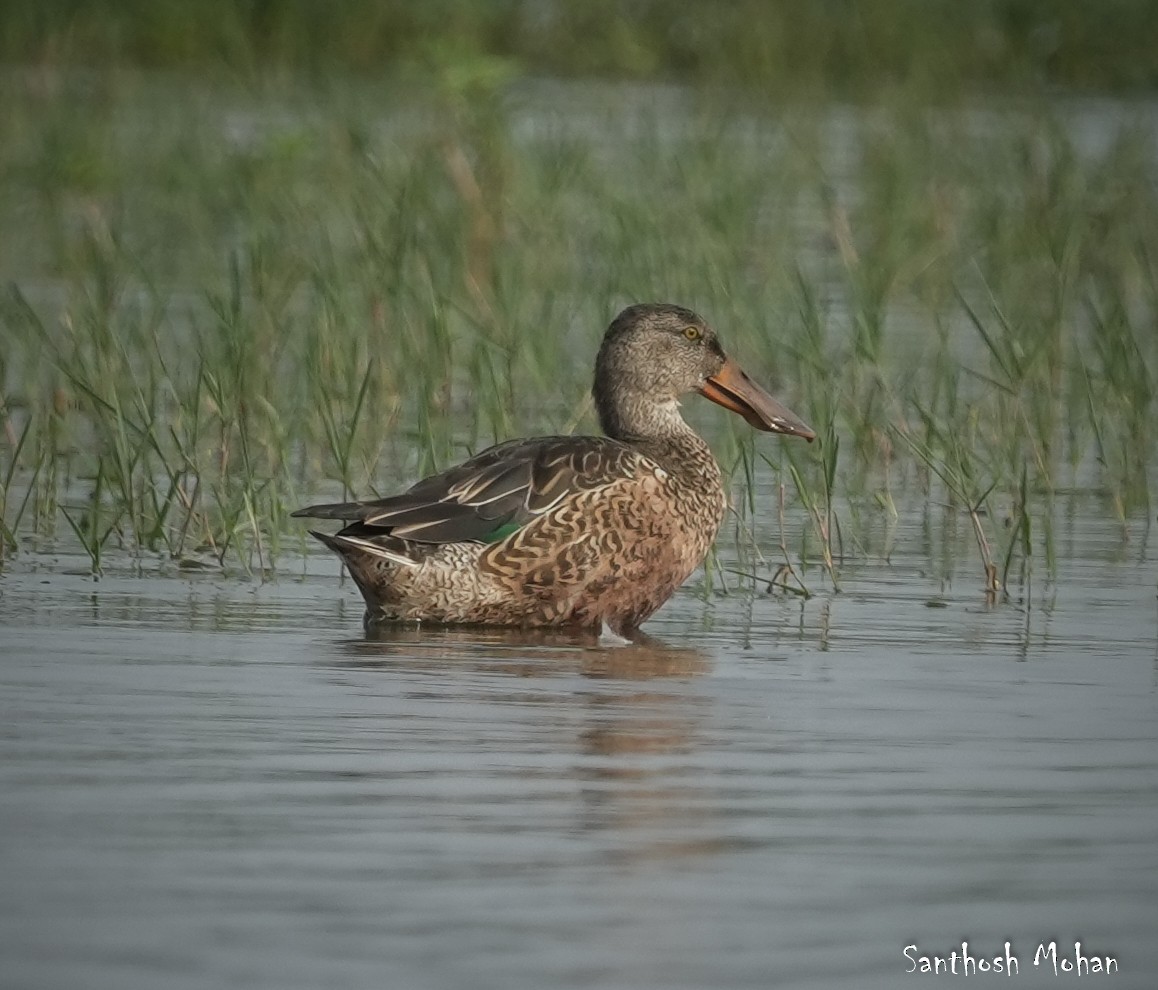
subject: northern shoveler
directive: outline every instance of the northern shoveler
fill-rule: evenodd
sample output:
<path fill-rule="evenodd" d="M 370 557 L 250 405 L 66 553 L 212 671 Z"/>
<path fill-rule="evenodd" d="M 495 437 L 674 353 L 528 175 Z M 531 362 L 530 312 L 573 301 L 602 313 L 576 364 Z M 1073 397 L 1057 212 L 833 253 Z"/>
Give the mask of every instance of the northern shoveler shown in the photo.
<path fill-rule="evenodd" d="M 679 397 L 694 390 L 743 417 L 756 429 L 814 439 L 814 431 L 749 378 L 724 352 L 713 329 L 694 312 L 669 304 L 640 304 L 623 310 L 608 327 L 596 360 L 593 394 L 603 436 L 556 436 L 503 442 L 394 496 L 380 500 L 310 506 L 293 515 L 346 521 L 347 525 L 334 535 L 313 531 L 313 535 L 341 556 L 367 602 L 367 620 L 515 626 L 605 626 L 626 636 L 652 615 L 702 562 L 725 517 L 727 497 L 718 465 L 705 441 L 686 424 L 679 411 Z"/>

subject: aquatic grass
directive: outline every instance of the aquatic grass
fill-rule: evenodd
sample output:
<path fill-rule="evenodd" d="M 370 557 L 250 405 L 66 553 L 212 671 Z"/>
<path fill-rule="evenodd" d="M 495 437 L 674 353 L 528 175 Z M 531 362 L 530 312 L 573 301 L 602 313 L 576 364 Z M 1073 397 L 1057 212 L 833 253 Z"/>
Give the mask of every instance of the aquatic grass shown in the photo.
<path fill-rule="evenodd" d="M 951 570 L 962 538 L 984 539 L 1000 585 L 1042 555 L 1052 574 L 1051 520 L 1062 502 L 1101 500 L 1128 533 L 1148 511 L 1154 466 L 1155 264 L 1158 201 L 1140 127 L 1097 149 L 1082 148 L 1048 105 L 1021 103 L 985 127 L 956 105 L 931 114 L 903 87 L 870 112 L 832 115 L 812 104 L 776 112 L 708 90 L 591 99 L 566 109 L 501 75 L 456 83 L 436 61 L 430 93 L 350 81 L 317 90 L 265 83 L 260 91 L 156 89 L 128 72 L 101 79 L 89 115 L 66 106 L 74 92 L 16 93 L 2 113 L 13 141 L 0 146 L 0 168 L 22 193 L 0 197 L 0 216 L 30 231 L 26 255 L 0 245 L 5 291 L 0 392 L 12 426 L 3 439 L 6 551 L 62 536 L 139 562 L 203 560 L 264 575 L 305 542 L 288 512 L 303 502 L 394 490 L 485 445 L 514 435 L 596 428 L 589 409 L 590 366 L 601 328 L 622 304 L 656 297 L 693 305 L 715 321 L 733 354 L 823 433 L 815 448 L 762 448 L 743 424 L 686 408 L 712 438 L 736 497 L 725 539 L 705 571 L 705 594 L 748 586 L 784 559 L 774 581 L 805 592 L 812 562 L 837 586 L 844 560 L 894 556 L 900 515 L 916 510 L 934 521 L 943 498 L 970 515 L 960 535 L 951 520 L 921 547 Z M 70 142 L 100 168 L 49 168 Z M 184 109 L 180 128 L 170 122 L 177 98 Z M 98 476 L 101 506 L 89 512 Z"/>
<path fill-rule="evenodd" d="M 362 420 L 361 415 L 375 368 L 373 360 L 367 360 L 360 378 L 356 373 L 347 380 L 357 383 L 356 391 L 347 411 L 339 412 L 336 408 L 335 397 L 325 386 L 315 382 L 313 392 L 317 395 L 316 406 L 323 425 L 327 450 L 336 465 L 338 477 L 342 485 L 342 501 L 352 498 L 357 487 L 353 467 L 353 455 Z"/>
<path fill-rule="evenodd" d="M 33 429 L 33 422 L 31 418 L 26 419 L 18 435 L 14 433 L 13 423 L 6 408 L 0 405 L 0 417 L 3 421 L 8 442 L 11 449 L 11 454 L 0 478 L 0 565 L 8 554 L 17 548 L 17 534 L 20 530 L 23 517 L 35 487 L 40 468 L 40 460 L 33 465 L 30 475 L 22 486 L 24 490 L 17 503 L 14 511 L 9 512 L 10 501 L 18 494 L 16 489 L 17 471 L 22 462 L 22 454 Z"/>
<path fill-rule="evenodd" d="M 105 476 L 103 459 L 98 459 L 96 473 L 88 506 L 61 506 L 61 512 L 90 561 L 91 574 L 94 578 L 102 576 L 102 560 L 104 549 L 110 538 L 118 529 L 124 513 L 124 506 L 114 510 L 110 519 L 104 519 L 103 505 Z"/>
<path fill-rule="evenodd" d="M 818 451 L 816 457 L 820 486 L 817 492 L 808 484 L 791 449 L 785 452 L 790 474 L 798 496 L 811 521 L 816 536 L 819 541 L 822 564 L 835 591 L 840 592 L 841 586 L 837 564 L 843 557 L 843 539 L 839 519 L 835 509 L 834 498 L 840 443 L 834 420 L 830 418 L 820 426 L 817 443 Z M 807 559 L 807 546 L 801 551 L 801 559 Z"/>
<path fill-rule="evenodd" d="M 794 564 L 788 546 L 785 521 L 786 485 L 781 481 L 777 486 L 777 503 L 778 541 L 777 548 L 782 559 L 777 565 L 768 584 L 769 591 L 777 590 L 783 593 L 795 595 L 805 599 L 812 597 L 812 593 Z"/>
<path fill-rule="evenodd" d="M 729 566 L 722 563 L 714 552 L 705 563 L 706 579 L 704 585 L 706 595 L 712 586 L 711 573 L 719 570 L 721 586 L 726 594 L 728 588 L 724 574 L 732 574 L 745 580 L 750 592 L 754 594 L 761 583 L 768 584 L 767 579 L 760 579 L 760 571 L 767 568 L 767 562 L 761 550 L 755 529 L 761 507 L 758 503 L 756 469 L 756 439 L 749 430 L 737 436 L 730 430 L 723 451 L 734 451 L 733 457 L 721 451 L 725 488 L 733 494 L 723 529 L 730 530 L 736 557 L 736 566 Z M 737 478 L 741 479 L 741 484 L 737 485 Z"/>
<path fill-rule="evenodd" d="M 1033 536 L 1027 466 L 1023 464 L 1021 474 L 1007 527 L 1009 531 L 1002 560 L 1000 583 L 1000 588 L 1009 589 L 1009 575 L 1015 556 L 1019 551 L 1022 564 L 1022 584 L 1027 581 L 1033 558 Z"/>
<path fill-rule="evenodd" d="M 1155 387 L 1146 356 L 1139 341 L 1141 335 L 1135 327 L 1121 295 L 1115 294 L 1103 303 L 1092 294 L 1086 301 L 1091 330 L 1092 359 L 1100 387 L 1096 405 L 1104 411 L 1102 420 L 1113 425 L 1115 437 L 1108 437 L 1093 415 L 1092 424 L 1098 437 L 1099 459 L 1109 472 L 1121 516 L 1136 505 L 1149 516 L 1151 511 L 1146 452 L 1152 445 Z M 1091 396 L 1092 384 L 1087 375 L 1086 383 L 1090 409 L 1096 408 Z"/>
<path fill-rule="evenodd" d="M 916 411 L 922 420 L 927 440 L 922 441 L 906 428 L 894 427 L 894 433 L 926 468 L 940 479 L 951 500 L 949 509 L 960 507 L 969 517 L 983 569 L 985 594 L 991 600 L 995 600 L 1002 587 L 984 520 L 991 515 L 986 502 L 998 484 L 998 478 L 984 476 L 985 467 L 969 444 L 968 431 L 956 426 L 939 423 L 926 411 L 918 407 Z"/>

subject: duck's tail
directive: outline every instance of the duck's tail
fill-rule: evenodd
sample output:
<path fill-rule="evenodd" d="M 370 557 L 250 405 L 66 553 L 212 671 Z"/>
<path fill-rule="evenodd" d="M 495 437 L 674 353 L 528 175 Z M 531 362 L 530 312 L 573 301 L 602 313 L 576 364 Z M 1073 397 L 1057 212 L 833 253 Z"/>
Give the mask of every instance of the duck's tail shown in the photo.
<path fill-rule="evenodd" d="M 384 547 L 380 543 L 353 535 L 329 534 L 320 531 L 310 530 L 310 534 L 344 559 L 349 565 L 352 556 L 368 555 L 373 558 L 387 561 L 401 566 L 410 567 L 418 566 L 418 562 L 401 552 Z"/>

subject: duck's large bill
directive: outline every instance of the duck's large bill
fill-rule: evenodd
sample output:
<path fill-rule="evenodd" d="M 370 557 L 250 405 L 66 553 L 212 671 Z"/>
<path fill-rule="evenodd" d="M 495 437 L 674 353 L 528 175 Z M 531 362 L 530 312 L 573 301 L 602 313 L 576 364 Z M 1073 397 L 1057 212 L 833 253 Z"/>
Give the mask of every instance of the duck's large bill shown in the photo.
<path fill-rule="evenodd" d="M 815 432 L 786 407 L 776 400 L 750 378 L 734 360 L 728 358 L 720 372 L 706 380 L 700 391 L 708 399 L 742 416 L 754 427 L 764 431 L 777 432 L 801 437 L 811 442 L 815 437 Z"/>

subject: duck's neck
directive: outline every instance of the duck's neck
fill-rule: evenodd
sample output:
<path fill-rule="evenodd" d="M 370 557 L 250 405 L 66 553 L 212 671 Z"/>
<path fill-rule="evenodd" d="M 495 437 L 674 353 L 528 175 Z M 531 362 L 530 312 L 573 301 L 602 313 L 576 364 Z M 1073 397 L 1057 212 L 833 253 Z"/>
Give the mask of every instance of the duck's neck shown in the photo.
<path fill-rule="evenodd" d="M 597 395 L 597 409 L 602 429 L 606 435 L 638 448 L 675 475 L 693 474 L 703 478 L 704 474 L 719 478 L 719 469 L 707 444 L 684 420 L 674 399 L 659 401 L 644 397 L 618 396 L 616 402 L 600 401 Z"/>

